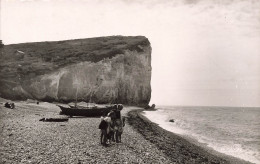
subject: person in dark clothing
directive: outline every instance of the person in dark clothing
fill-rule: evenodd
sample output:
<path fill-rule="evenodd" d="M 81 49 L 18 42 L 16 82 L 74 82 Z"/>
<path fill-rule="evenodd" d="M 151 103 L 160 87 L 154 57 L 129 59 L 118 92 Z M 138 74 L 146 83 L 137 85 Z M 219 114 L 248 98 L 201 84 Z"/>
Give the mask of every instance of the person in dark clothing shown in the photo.
<path fill-rule="evenodd" d="M 121 110 L 123 109 L 123 105 L 122 104 L 118 104 L 116 107 L 115 114 L 115 129 L 114 127 L 115 131 L 115 135 L 116 141 L 117 143 L 121 142 L 121 136 L 123 132 L 123 128 L 125 124 L 125 118 L 123 117 L 121 117 Z"/>
<path fill-rule="evenodd" d="M 99 129 L 101 130 L 101 134 L 100 139 L 102 145 L 106 146 L 107 144 L 107 136 L 108 136 L 107 132 L 108 124 L 105 120 L 105 116 L 106 118 L 105 112 L 101 118 L 101 121 L 99 125 Z"/>
<path fill-rule="evenodd" d="M 116 119 L 120 119 L 121 117 L 121 111 L 120 110 L 116 110 L 115 113 L 115 117 Z"/>
<path fill-rule="evenodd" d="M 108 113 L 108 117 L 112 118 L 111 119 L 110 128 L 110 130 L 108 134 L 108 140 L 111 141 L 115 142 L 115 140 L 114 133 L 115 135 L 114 131 L 115 125 L 116 115 L 114 110 L 112 110 Z"/>

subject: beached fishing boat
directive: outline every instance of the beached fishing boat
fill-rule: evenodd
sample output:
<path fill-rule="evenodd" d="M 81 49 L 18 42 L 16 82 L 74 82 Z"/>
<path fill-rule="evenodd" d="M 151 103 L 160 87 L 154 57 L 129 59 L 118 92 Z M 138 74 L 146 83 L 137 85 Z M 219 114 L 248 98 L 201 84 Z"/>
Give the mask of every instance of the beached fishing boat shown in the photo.
<path fill-rule="evenodd" d="M 78 81 L 77 76 L 75 76 L 76 82 L 75 82 L 77 86 L 76 90 L 75 101 L 76 99 L 75 104 L 68 104 L 68 106 L 66 107 L 61 105 L 57 105 L 61 110 L 60 114 L 63 115 L 67 115 L 71 117 L 74 116 L 81 116 L 94 117 L 101 116 L 101 115 L 109 113 L 114 107 L 113 105 L 98 105 L 94 103 L 90 103 L 92 102 L 92 99 L 91 99 L 94 92 L 93 91 L 89 91 L 91 92 L 90 99 L 88 103 L 82 102 L 78 103 Z"/>
<path fill-rule="evenodd" d="M 95 117 L 100 116 L 105 113 L 109 113 L 113 108 L 113 106 L 105 106 L 101 107 L 97 106 L 88 107 L 80 106 L 72 106 L 66 107 L 61 105 L 57 105 L 61 110 L 60 114 L 64 115 L 73 116 L 80 116 Z"/>

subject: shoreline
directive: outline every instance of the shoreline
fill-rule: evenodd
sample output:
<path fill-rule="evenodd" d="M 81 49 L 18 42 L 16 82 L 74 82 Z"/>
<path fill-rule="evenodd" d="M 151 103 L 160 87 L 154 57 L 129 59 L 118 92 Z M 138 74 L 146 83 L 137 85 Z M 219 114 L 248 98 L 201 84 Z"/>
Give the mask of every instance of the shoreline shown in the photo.
<path fill-rule="evenodd" d="M 59 114 L 60 110 L 54 103 L 40 102 L 40 104 L 31 103 L 20 101 L 14 101 L 16 109 L 11 109 L 3 107 L 4 100 L 0 100 L 0 163 L 166 163 L 164 164 L 173 163 L 179 164 L 184 163 L 208 163 L 212 164 L 237 163 L 247 163 L 240 160 L 233 159 L 231 163 L 228 158 L 222 158 L 214 154 L 214 155 L 178 136 L 161 128 L 141 114 L 143 108 L 132 106 L 126 106 L 122 111 L 122 116 L 126 116 L 126 123 L 122 137 L 122 143 L 112 143 L 107 147 L 100 145 L 100 131 L 98 127 L 101 118 L 89 117 L 77 117 L 69 118 L 69 122 L 42 122 L 38 120 L 44 117 L 61 117 Z"/>
<path fill-rule="evenodd" d="M 242 164 L 253 164 L 249 162 L 232 156 L 231 156 L 218 152 L 209 147 L 208 147 L 197 141 L 184 136 L 179 135 L 168 131 L 164 129 L 155 123 L 151 121 L 142 114 L 143 110 L 135 110 L 128 112 L 128 121 L 131 126 L 144 136 L 144 138 L 154 144 L 174 162 L 177 163 L 215 163 L 215 164 L 219 163 Z"/>

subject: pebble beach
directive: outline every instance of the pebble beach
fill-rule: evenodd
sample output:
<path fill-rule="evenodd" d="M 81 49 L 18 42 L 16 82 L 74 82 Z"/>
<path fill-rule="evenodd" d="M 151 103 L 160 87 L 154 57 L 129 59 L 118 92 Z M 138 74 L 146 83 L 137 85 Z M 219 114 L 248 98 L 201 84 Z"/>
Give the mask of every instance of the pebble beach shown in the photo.
<path fill-rule="evenodd" d="M 42 118 L 59 117 L 60 110 L 55 104 L 45 103 L 36 104 L 23 102 L 15 102 L 16 108 L 12 109 L 6 108 L 1 103 L 0 114 L 0 122 L 1 126 L 0 137 L 0 163 L 83 163 L 164 163 L 171 163 L 167 156 L 160 151 L 156 146 L 145 140 L 141 134 L 140 134 L 128 124 L 126 124 L 122 138 L 122 143 L 113 143 L 107 147 L 102 146 L 100 143 L 100 131 L 98 127 L 101 118 L 74 117 L 70 118 L 68 122 L 42 122 L 38 120 Z M 129 107 L 124 109 L 123 113 L 124 115 L 133 108 Z"/>
<path fill-rule="evenodd" d="M 127 120 L 122 137 L 122 143 L 112 143 L 107 147 L 100 145 L 100 131 L 98 127 L 101 118 L 77 117 L 72 117 L 66 122 L 44 122 L 38 121 L 42 118 L 61 117 L 67 117 L 59 115 L 60 110 L 55 104 L 42 102 L 38 105 L 35 103 L 19 102 L 15 102 L 15 109 L 4 108 L 3 102 L 0 103 L 0 163 L 91 163 L 212 163 L 246 163 L 244 161 L 212 154 L 178 136 L 168 132 L 160 128 L 140 114 L 142 109 L 137 107 L 125 107 L 122 111 L 122 115 L 126 116 Z"/>

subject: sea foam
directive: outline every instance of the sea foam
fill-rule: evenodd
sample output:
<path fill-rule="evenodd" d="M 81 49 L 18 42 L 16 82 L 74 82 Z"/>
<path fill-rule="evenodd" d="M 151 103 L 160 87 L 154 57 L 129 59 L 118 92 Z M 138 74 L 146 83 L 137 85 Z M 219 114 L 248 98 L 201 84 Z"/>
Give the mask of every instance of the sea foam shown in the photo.
<path fill-rule="evenodd" d="M 153 122 L 157 123 L 161 127 L 168 131 L 184 136 L 197 140 L 200 143 L 202 143 L 215 150 L 222 153 L 229 155 L 254 163 L 260 163 L 260 136 L 259 132 L 260 128 L 260 123 L 259 119 L 260 113 L 260 108 L 242 108 L 220 107 L 163 107 L 156 111 L 144 111 L 144 115 Z M 175 122 L 169 122 L 172 118 Z"/>

